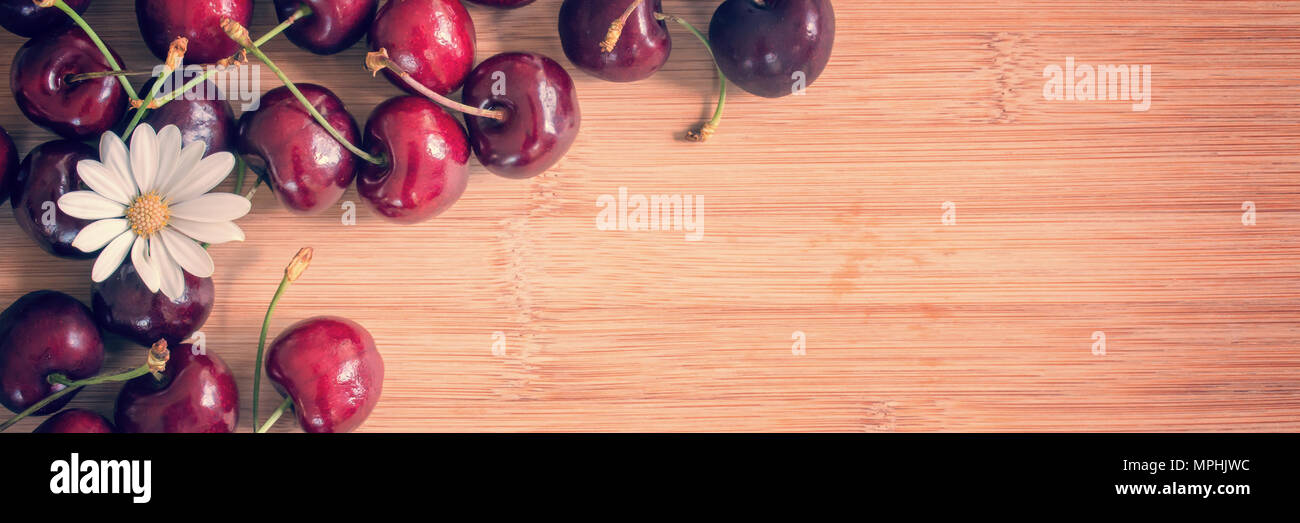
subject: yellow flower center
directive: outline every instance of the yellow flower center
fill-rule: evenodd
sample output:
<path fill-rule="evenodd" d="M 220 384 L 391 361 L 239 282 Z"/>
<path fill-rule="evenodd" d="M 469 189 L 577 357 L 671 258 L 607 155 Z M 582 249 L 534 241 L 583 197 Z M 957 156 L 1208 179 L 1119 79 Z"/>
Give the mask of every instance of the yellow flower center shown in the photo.
<path fill-rule="evenodd" d="M 170 213 L 169 207 L 157 193 L 149 192 L 136 197 L 126 211 L 125 215 L 133 231 L 138 235 L 146 238 L 156 233 L 169 223 Z"/>

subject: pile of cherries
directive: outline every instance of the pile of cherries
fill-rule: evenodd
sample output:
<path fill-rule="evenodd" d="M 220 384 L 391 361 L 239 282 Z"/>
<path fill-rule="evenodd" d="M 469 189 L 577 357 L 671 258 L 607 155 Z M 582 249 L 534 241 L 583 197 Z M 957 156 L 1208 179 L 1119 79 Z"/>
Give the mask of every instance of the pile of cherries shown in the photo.
<path fill-rule="evenodd" d="M 421 223 L 449 209 L 467 189 L 470 151 L 488 171 L 507 178 L 537 177 L 561 160 L 578 137 L 582 116 L 573 80 L 559 62 L 536 52 L 505 52 L 475 64 L 476 29 L 460 0 L 274 0 L 280 24 L 263 38 L 283 32 L 295 45 L 322 56 L 349 49 L 365 35 L 370 51 L 365 65 L 407 92 L 377 105 L 361 130 L 340 98 L 323 85 L 293 84 L 247 34 L 253 0 L 135 0 L 139 29 L 152 54 L 165 60 L 182 37 L 186 62 L 224 66 L 258 59 L 286 84 L 263 94 L 259 108 L 236 117 L 228 101 L 159 91 L 151 79 L 138 94 L 128 80 L 133 73 L 80 17 L 91 0 L 0 0 L 0 26 L 29 39 L 14 55 L 9 82 L 15 101 L 26 118 L 62 137 L 33 148 L 20 163 L 13 142 L 0 127 L 0 203 L 9 198 L 18 224 L 43 250 L 58 257 L 89 258 L 71 243 L 87 222 L 66 215 L 49 203 L 82 187 L 75 165 L 98 154 L 87 142 L 107 131 L 128 134 L 137 122 L 180 128 L 183 146 L 201 140 L 209 151 L 242 154 L 235 185 L 242 188 L 245 162 L 271 188 L 280 203 L 295 214 L 319 213 L 336 204 L 352 182 L 374 213 L 398 223 Z M 53 415 L 83 386 L 123 380 L 112 423 L 95 412 L 70 408 L 48 419 L 37 432 L 230 432 L 238 426 L 239 402 L 235 378 L 221 358 L 184 342 L 206 322 L 216 298 L 212 280 L 185 274 L 185 293 L 175 300 L 148 290 L 129 262 L 107 280 L 93 285 L 90 308 L 64 293 L 45 290 L 25 295 L 0 314 L 0 404 L 21 415 Z M 830 0 L 724 0 L 715 11 L 706 37 L 682 19 L 662 13 L 661 0 L 565 0 L 559 11 L 559 35 L 566 58 L 584 72 L 609 82 L 632 82 L 649 78 L 667 62 L 672 47 L 666 21 L 679 22 L 708 46 L 720 73 L 720 95 L 714 117 L 691 136 L 706 140 L 718 127 L 728 81 L 763 98 L 785 96 L 815 81 L 828 64 L 836 25 Z M 253 428 L 264 430 L 291 407 L 304 431 L 316 432 L 353 431 L 379 402 L 384 366 L 370 334 L 357 323 L 338 317 L 317 317 L 298 322 L 279 334 L 266 357 L 265 373 L 285 400 L 265 426 L 258 428 L 255 384 Z M 147 365 L 120 374 L 101 374 L 105 331 L 151 348 Z M 300 255 L 288 269 L 270 308 L 304 266 Z M 535 0 L 470 0 L 475 3 L 511 10 Z M 190 90 L 217 91 L 206 79 L 189 79 Z M 260 383 L 262 349 L 259 345 L 256 381 Z"/>

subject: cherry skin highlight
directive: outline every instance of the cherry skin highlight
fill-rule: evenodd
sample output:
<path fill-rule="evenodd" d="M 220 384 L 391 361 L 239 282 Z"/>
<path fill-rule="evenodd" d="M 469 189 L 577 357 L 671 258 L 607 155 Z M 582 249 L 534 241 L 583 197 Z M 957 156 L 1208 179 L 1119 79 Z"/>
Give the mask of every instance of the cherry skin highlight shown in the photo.
<path fill-rule="evenodd" d="M 333 206 L 341 197 L 356 176 L 358 164 L 365 162 L 355 156 L 336 140 L 307 111 L 286 87 L 281 86 L 265 94 L 257 111 L 244 113 L 239 121 L 240 152 L 258 157 L 265 163 L 269 179 L 276 196 L 285 207 L 297 213 L 307 214 L 320 212 Z M 356 143 L 359 135 L 356 123 L 339 98 L 326 88 L 313 84 L 297 84 L 300 91 L 325 118 L 349 142 Z"/>
<path fill-rule="evenodd" d="M 611 52 L 604 52 L 601 47 L 611 25 L 636 0 L 565 0 L 559 12 L 559 33 L 563 49 L 569 60 L 581 70 L 598 78 L 614 82 L 632 82 L 649 78 L 667 62 L 672 48 L 671 38 L 665 22 L 656 20 L 654 14 L 662 10 L 661 0 L 648 0 L 634 10 L 626 22 L 622 35 Z"/>
<path fill-rule="evenodd" d="M 21 412 L 48 396 L 65 388 L 63 384 L 52 384 L 47 381 L 49 375 L 59 373 L 74 381 L 93 377 L 99 372 L 104 360 L 104 347 L 100 333 L 85 305 L 68 295 L 57 291 L 44 290 L 25 294 L 0 314 L 0 393 L 0 403 L 15 413 Z M 35 415 L 45 415 L 56 412 L 70 401 L 79 391 L 72 391 L 37 411 Z"/>
<path fill-rule="evenodd" d="M 460 123 L 432 101 L 419 96 L 400 96 L 388 100 L 375 108 L 366 124 L 364 150 L 385 159 L 383 166 L 363 163 L 357 177 L 358 191 L 372 210 L 382 217 L 398 223 L 417 223 L 437 216 L 457 201 L 467 187 L 469 150 L 468 139 Z"/>
<path fill-rule="evenodd" d="M 304 320 L 290 326 L 278 336 L 268 351 L 266 362 L 266 374 L 281 395 L 292 398 L 299 424 L 305 432 L 322 433 L 351 432 L 361 425 L 381 398 L 384 373 L 384 364 L 371 335 L 360 325 L 348 319 L 332 316 L 322 316 Z"/>
<path fill-rule="evenodd" d="M 183 344 L 170 349 L 170 358 L 160 380 L 149 373 L 127 381 L 118 396 L 115 407 L 115 423 L 120 431 L 130 433 L 232 433 L 237 426 L 239 410 L 238 390 L 235 377 L 223 360 L 214 354 L 194 354 L 197 350 L 193 345 Z"/>
<path fill-rule="evenodd" d="M 90 38 L 78 26 L 65 29 L 40 35 L 23 44 L 14 56 L 10 71 L 10 85 L 16 105 L 30 121 L 65 138 L 76 140 L 94 139 L 117 124 L 127 110 L 128 96 L 115 77 L 98 78 L 72 83 L 67 80 L 69 76 L 84 73 L 111 71 L 111 67 Z M 122 59 L 113 53 L 115 60 L 124 67 Z"/>
<path fill-rule="evenodd" d="M 515 52 L 498 54 L 482 62 L 469 76 L 463 92 L 463 103 L 476 108 L 502 111 L 507 115 L 505 120 L 466 115 L 466 123 L 471 143 L 478 159 L 490 171 L 506 178 L 526 178 L 538 175 L 550 168 L 564 156 L 578 135 L 581 119 L 581 113 L 574 83 L 563 67 L 550 58 L 540 54 Z M 503 75 L 505 89 L 498 89 L 496 75 Z"/>
<path fill-rule="evenodd" d="M 32 433 L 114 433 L 115 430 L 110 422 L 102 416 L 92 411 L 84 409 L 66 409 L 47 419 L 36 428 Z"/>
<path fill-rule="evenodd" d="M 467 10 L 458 0 L 392 0 L 381 6 L 370 29 L 368 39 L 371 52 L 386 48 L 392 60 L 417 81 L 439 94 L 447 95 L 460 88 L 474 64 L 476 40 L 475 26 Z M 393 84 L 412 94 L 417 93 L 387 69 L 384 74 Z"/>
<path fill-rule="evenodd" d="M 95 149 L 81 142 L 66 140 L 55 140 L 38 146 L 30 152 L 21 164 L 12 187 L 11 201 L 15 219 L 18 225 L 37 245 L 50 254 L 64 258 L 85 259 L 95 257 L 96 253 L 84 253 L 71 245 L 79 231 L 92 222 L 65 215 L 57 206 L 58 199 L 64 194 L 80 189 L 81 182 L 76 170 L 77 163 L 84 159 L 97 159 L 98 155 Z"/>

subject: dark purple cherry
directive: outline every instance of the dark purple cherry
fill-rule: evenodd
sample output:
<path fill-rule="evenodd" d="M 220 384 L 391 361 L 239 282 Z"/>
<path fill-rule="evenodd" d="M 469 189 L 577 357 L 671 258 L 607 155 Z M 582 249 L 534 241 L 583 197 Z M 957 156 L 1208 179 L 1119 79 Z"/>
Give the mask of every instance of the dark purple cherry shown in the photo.
<path fill-rule="evenodd" d="M 84 409 L 67 409 L 52 416 L 38 426 L 32 433 L 114 433 L 115 431 L 111 423 L 104 417 L 92 411 Z"/>
<path fill-rule="evenodd" d="M 336 203 L 355 178 L 359 163 L 367 163 L 356 157 L 337 141 L 307 111 L 286 87 L 281 86 L 263 95 L 258 111 L 243 113 L 239 126 L 240 148 L 242 153 L 259 157 L 265 164 L 275 195 L 290 210 L 301 213 L 320 212 Z M 312 84 L 296 84 L 301 93 L 344 138 L 353 143 L 358 141 L 357 125 L 339 98 L 326 88 Z"/>
<path fill-rule="evenodd" d="M 101 328 L 141 345 L 150 346 L 160 339 L 166 340 L 170 346 L 176 346 L 201 328 L 210 314 L 214 303 L 214 287 L 211 278 L 200 278 L 184 271 L 185 292 L 174 301 L 161 292 L 153 293 L 146 287 L 134 268 L 134 264 L 127 260 L 105 281 L 92 284 L 92 309 L 96 321 Z"/>
<path fill-rule="evenodd" d="M 182 147 L 201 140 L 206 144 L 205 156 L 224 151 L 236 153 L 237 127 L 233 110 L 228 102 L 216 95 L 218 87 L 209 80 L 186 91 L 183 95 L 148 113 L 142 120 L 156 129 L 161 129 L 167 125 L 177 125 L 182 137 Z M 149 80 L 141 90 L 147 93 L 151 88 L 153 80 Z M 170 87 L 165 85 L 163 90 L 167 91 Z M 179 71 L 174 77 L 180 77 Z M 181 80 L 188 81 L 189 77 Z"/>
<path fill-rule="evenodd" d="M 835 32 L 835 16 L 831 0 L 726 0 L 715 11 L 709 27 L 709 39 L 719 67 L 728 80 L 755 95 L 772 98 L 789 95 L 813 83 L 824 70 L 831 56 Z"/>
<path fill-rule="evenodd" d="M 170 358 L 159 380 L 149 373 L 133 379 L 125 384 L 117 399 L 115 409 L 115 423 L 120 431 L 130 433 L 222 433 L 233 432 L 237 425 L 239 410 L 238 390 L 235 377 L 223 360 L 214 354 L 194 354 L 198 350 L 191 345 L 183 344 L 170 349 Z"/>
<path fill-rule="evenodd" d="M 509 9 L 513 9 L 525 6 L 534 2 L 536 0 L 470 0 L 470 2 L 493 7 Z"/>
<path fill-rule="evenodd" d="M 19 161 L 17 155 L 17 149 L 13 141 L 3 127 L 0 127 L 0 204 L 3 204 L 7 199 L 11 190 L 19 168 Z"/>
<path fill-rule="evenodd" d="M 70 17 L 60 10 L 54 7 L 44 8 L 37 6 L 33 0 L 0 0 L 0 26 L 13 33 L 26 38 L 30 38 L 40 34 L 69 26 L 73 23 Z M 65 0 L 66 4 L 79 14 L 84 13 L 92 0 Z"/>
<path fill-rule="evenodd" d="M 604 52 L 601 47 L 613 22 L 621 17 L 625 11 L 635 0 L 565 0 L 560 9 L 559 18 L 559 31 L 562 47 L 569 60 L 581 70 L 604 80 L 616 82 L 631 82 L 646 79 L 659 70 L 668 60 L 672 46 L 666 23 L 655 19 L 655 13 L 662 11 L 661 0 L 649 0 L 635 9 L 625 23 L 622 34 L 612 51 Z"/>
<path fill-rule="evenodd" d="M 478 159 L 490 172 L 509 178 L 528 178 L 546 171 L 564 156 L 576 138 L 580 127 L 581 113 L 574 83 L 565 69 L 549 57 L 534 53 L 513 52 L 496 55 L 484 61 L 470 73 L 463 91 L 463 103 L 479 109 L 501 111 L 505 120 L 466 115 L 466 123 L 471 143 Z"/>
<path fill-rule="evenodd" d="M 78 140 L 96 138 L 119 122 L 126 110 L 128 97 L 115 77 L 97 78 L 70 83 L 67 77 L 78 74 L 113 70 L 90 38 L 78 26 L 43 34 L 32 39 L 19 48 L 11 64 L 10 85 L 17 106 L 29 120 L 66 138 Z M 120 57 L 112 53 L 118 64 L 125 67 Z"/>
<path fill-rule="evenodd" d="M 3 393 L 0 403 L 15 413 L 25 410 L 49 395 L 66 387 L 61 384 L 51 384 L 46 379 L 52 374 L 62 374 L 73 380 L 90 378 L 98 374 L 104 359 L 104 348 L 101 337 L 88 308 L 76 299 L 61 292 L 45 290 L 25 294 L 0 314 L 0 389 Z M 37 411 L 35 415 L 46 415 L 59 411 L 78 391 L 72 391 Z"/>
<path fill-rule="evenodd" d="M 312 14 L 294 23 L 285 33 L 289 40 L 298 46 L 316 54 L 326 55 L 338 53 L 350 47 L 366 34 L 375 16 L 378 0 L 275 0 L 274 4 L 278 18 L 282 22 L 294 13 L 304 3 L 312 10 Z"/>
<path fill-rule="evenodd" d="M 252 22 L 253 0 L 136 0 L 135 6 L 140 32 L 151 52 L 160 60 L 165 60 L 170 46 L 177 37 L 187 37 L 188 44 L 185 60 L 190 63 L 210 63 L 230 57 L 240 50 L 238 44 L 231 40 L 219 26 L 223 18 L 231 18 L 246 27 Z"/>
<path fill-rule="evenodd" d="M 39 145 L 29 153 L 20 166 L 13 188 L 11 197 L 15 221 L 45 252 L 64 258 L 83 259 L 94 257 L 95 253 L 85 253 L 71 245 L 73 241 L 82 228 L 92 222 L 65 215 L 56 205 L 60 197 L 69 192 L 80 190 L 81 181 L 76 169 L 78 161 L 85 159 L 98 159 L 97 150 L 83 143 L 69 140 L 56 140 Z"/>
<path fill-rule="evenodd" d="M 394 61 L 420 83 L 440 94 L 446 95 L 459 89 L 474 64 L 476 39 L 475 26 L 467 10 L 458 0 L 390 0 L 379 9 L 368 35 L 369 48 L 374 52 L 384 47 Z M 416 92 L 390 71 L 384 71 L 385 76 L 395 85 L 411 93 Z"/>
<path fill-rule="evenodd" d="M 398 223 L 415 223 L 434 217 L 449 208 L 463 193 L 467 185 L 469 149 L 466 133 L 458 121 L 433 102 L 423 97 L 401 96 L 387 100 L 375 108 L 366 124 L 364 148 L 367 152 L 386 158 L 383 166 L 362 162 L 357 180 L 358 191 L 377 214 Z"/>
<path fill-rule="evenodd" d="M 348 319 L 332 316 L 320 316 L 301 321 L 290 326 L 276 338 L 267 353 L 266 372 L 279 394 L 292 398 L 297 419 L 304 431 L 315 433 L 350 432 L 360 426 L 381 398 L 385 366 L 370 333 L 360 325 Z"/>

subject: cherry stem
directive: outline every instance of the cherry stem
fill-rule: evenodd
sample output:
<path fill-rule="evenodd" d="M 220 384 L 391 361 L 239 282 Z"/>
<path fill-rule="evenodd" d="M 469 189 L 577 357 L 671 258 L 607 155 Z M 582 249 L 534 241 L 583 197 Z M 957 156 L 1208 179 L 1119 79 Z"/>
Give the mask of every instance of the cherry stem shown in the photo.
<path fill-rule="evenodd" d="M 74 9 L 69 6 L 62 0 L 53 0 L 52 6 L 58 8 L 70 17 L 91 39 L 106 59 L 113 71 L 122 71 L 121 67 L 98 35 Z M 123 76 L 117 76 L 119 82 L 132 100 L 138 100 L 139 96 L 129 82 Z M 42 7 L 49 7 L 50 2 L 37 2 Z"/>
<path fill-rule="evenodd" d="M 412 77 L 391 60 L 385 48 L 381 48 L 377 51 L 368 53 L 366 57 L 366 64 L 374 77 L 380 70 L 387 69 L 391 71 L 410 87 L 426 97 L 447 108 L 467 114 L 502 121 L 506 119 L 504 111 L 477 108 L 454 101 L 430 89 Z"/>
<path fill-rule="evenodd" d="M 276 410 L 272 412 L 265 423 L 255 431 L 258 433 L 266 433 L 279 419 L 286 410 L 292 405 L 292 401 L 290 397 L 285 397 Z"/>
<path fill-rule="evenodd" d="M 269 331 L 270 322 L 276 305 L 292 282 L 298 278 L 310 263 L 313 251 L 310 247 L 303 247 L 295 256 L 287 267 L 280 283 L 267 308 L 259 339 L 258 349 L 256 354 L 254 384 L 253 390 L 252 427 L 255 432 L 259 432 L 258 419 L 259 396 L 264 354 L 265 344 Z"/>
<path fill-rule="evenodd" d="M 612 22 L 607 32 L 606 38 L 599 44 L 602 51 L 607 53 L 612 52 L 620 39 L 626 23 L 635 10 L 643 4 L 645 0 L 634 0 L 619 17 Z"/>
<path fill-rule="evenodd" d="M 279 67 L 249 39 L 246 28 L 231 19 L 224 19 L 220 25 L 229 37 L 251 54 L 264 63 L 282 82 L 321 126 L 337 141 L 355 155 L 374 165 L 384 165 L 384 160 L 366 153 L 344 138 L 341 133 L 326 121 L 323 115 L 313 106 Z"/>
<path fill-rule="evenodd" d="M 233 172 L 237 173 L 234 186 L 232 192 L 235 194 L 241 194 L 246 176 L 246 163 L 241 155 L 236 155 L 236 164 Z"/>
<path fill-rule="evenodd" d="M 151 76 L 155 74 L 153 71 L 97 71 L 95 72 L 81 73 L 67 76 L 65 80 L 68 83 L 78 83 L 83 81 L 115 76 L 125 77 L 134 76 Z"/>
<path fill-rule="evenodd" d="M 48 376 L 46 381 L 52 384 L 63 384 L 64 388 L 49 395 L 28 408 L 12 417 L 0 425 L 0 432 L 4 431 L 22 419 L 36 412 L 62 397 L 84 387 L 109 382 L 116 382 L 127 381 L 153 372 L 155 377 L 161 379 L 158 373 L 165 370 L 165 365 L 170 356 L 165 340 L 159 340 L 150 350 L 145 364 L 134 369 L 111 375 L 101 375 L 74 381 L 62 374 L 56 373 Z"/>
<path fill-rule="evenodd" d="M 687 140 L 695 142 L 703 142 L 708 140 L 716 131 L 721 121 L 726 101 L 727 91 L 727 80 L 721 69 L 717 65 L 717 61 L 707 37 L 687 21 L 677 16 L 655 13 L 656 20 L 670 20 L 681 25 L 694 35 L 702 42 L 715 66 L 719 81 L 719 92 L 717 106 L 710 120 L 698 128 L 686 133 Z"/>

